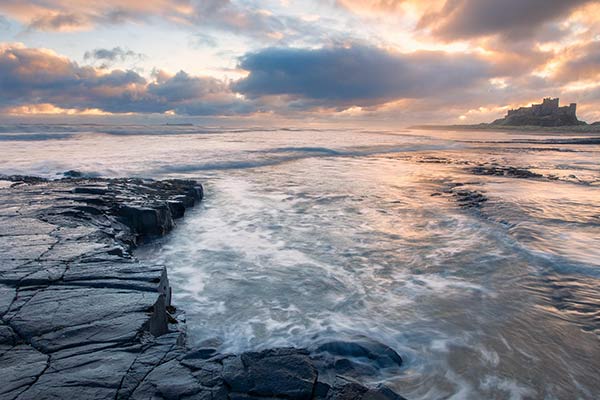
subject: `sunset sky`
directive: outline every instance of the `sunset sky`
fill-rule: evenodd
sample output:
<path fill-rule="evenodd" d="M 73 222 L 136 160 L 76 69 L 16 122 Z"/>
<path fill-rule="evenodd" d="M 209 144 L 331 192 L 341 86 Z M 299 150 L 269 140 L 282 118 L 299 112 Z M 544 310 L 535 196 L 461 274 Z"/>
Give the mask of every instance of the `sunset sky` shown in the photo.
<path fill-rule="evenodd" d="M 471 123 L 490 121 L 505 114 L 508 108 L 537 102 L 546 96 L 560 97 L 562 103 L 578 102 L 580 119 L 592 122 L 600 119 L 600 1 L 583 0 L 262 0 L 101 0 L 0 0 L 0 119 L 38 119 L 55 115 L 86 118 L 166 118 L 219 121 L 230 119 L 250 121 L 279 120 L 308 121 L 374 121 L 401 124 L 434 122 Z"/>

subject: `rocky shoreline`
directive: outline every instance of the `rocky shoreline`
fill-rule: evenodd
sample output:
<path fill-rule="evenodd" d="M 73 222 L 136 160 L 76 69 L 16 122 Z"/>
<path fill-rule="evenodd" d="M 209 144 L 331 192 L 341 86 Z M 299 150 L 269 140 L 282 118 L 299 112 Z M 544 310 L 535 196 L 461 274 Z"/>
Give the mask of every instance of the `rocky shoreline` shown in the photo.
<path fill-rule="evenodd" d="M 215 347 L 187 348 L 185 338 L 185 316 L 172 305 L 167 270 L 143 264 L 132 256 L 132 249 L 149 239 L 166 234 L 174 227 L 174 222 L 203 197 L 202 185 L 190 180 L 88 179 L 75 177 L 52 181 L 32 177 L 16 176 L 0 178 L 0 284 L 0 353 L 1 399 L 335 399 L 403 399 L 384 385 L 369 387 L 361 384 L 359 377 L 382 368 L 400 368 L 403 359 L 386 345 L 364 339 L 349 342 L 335 341 L 321 344 L 315 349 L 280 348 L 237 355 L 219 353 Z"/>

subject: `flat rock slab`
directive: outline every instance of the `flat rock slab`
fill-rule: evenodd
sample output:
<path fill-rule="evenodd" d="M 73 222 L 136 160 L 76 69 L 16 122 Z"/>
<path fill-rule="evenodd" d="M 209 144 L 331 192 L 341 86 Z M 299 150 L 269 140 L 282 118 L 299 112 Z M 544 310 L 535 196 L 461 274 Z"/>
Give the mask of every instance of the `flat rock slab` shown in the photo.
<path fill-rule="evenodd" d="M 3 177 L 13 184 L 0 186 L 0 392 L 0 399 L 204 399 L 209 400 L 291 399 L 327 399 L 402 400 L 400 396 L 384 386 L 368 387 L 359 383 L 363 361 L 374 365 L 371 369 L 401 365 L 401 357 L 384 345 L 363 340 L 356 342 L 333 342 L 322 345 L 311 353 L 305 349 L 283 348 L 233 355 L 219 354 L 216 348 L 186 348 L 184 322 L 178 322 L 175 308 L 170 304 L 171 290 L 165 268 L 140 263 L 130 252 L 149 238 L 166 234 L 187 209 L 203 198 L 202 186 L 190 180 L 155 181 L 136 179 L 87 179 L 75 177 L 56 181 L 21 176 Z"/>
<path fill-rule="evenodd" d="M 0 374 L 3 383 L 0 387 L 0 399 L 87 398 L 115 398 L 124 378 L 140 356 L 156 342 L 149 327 L 160 325 L 175 332 L 170 339 L 172 348 L 180 336 L 175 326 L 169 328 L 167 307 L 171 299 L 164 294 L 169 282 L 162 268 L 144 266 L 132 257 L 131 249 L 151 237 L 166 234 L 174 225 L 174 219 L 182 217 L 186 209 L 202 199 L 203 187 L 194 181 L 177 180 L 155 181 L 136 179 L 68 179 L 53 181 L 23 177 L 6 177 L 14 183 L 0 188 Z M 161 304 L 163 309 L 156 309 L 156 304 Z"/>

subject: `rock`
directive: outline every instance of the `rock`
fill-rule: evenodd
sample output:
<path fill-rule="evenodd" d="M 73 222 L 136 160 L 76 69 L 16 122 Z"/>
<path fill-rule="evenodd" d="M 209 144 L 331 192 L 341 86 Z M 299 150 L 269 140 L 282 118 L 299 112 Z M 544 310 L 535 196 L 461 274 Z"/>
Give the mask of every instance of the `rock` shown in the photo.
<path fill-rule="evenodd" d="M 217 349 L 208 347 L 204 347 L 200 348 L 196 348 L 188 352 L 185 356 L 181 361 L 181 363 L 193 369 L 200 369 L 206 364 L 202 361 L 210 359 L 218 354 Z"/>
<path fill-rule="evenodd" d="M 472 190 L 458 190 L 453 192 L 453 194 L 460 206 L 464 208 L 477 208 L 481 207 L 484 203 L 488 201 L 487 197 L 485 197 L 482 193 Z"/>
<path fill-rule="evenodd" d="M 49 356 L 41 353 L 29 346 L 25 345 L 20 345 L 2 353 L 0 356 L 0 375 L 2 378 L 2 385 L 0 385 L 0 398 L 5 399 L 14 399 L 30 387 L 47 368 L 48 364 Z"/>
<path fill-rule="evenodd" d="M 177 196 L 199 196 L 197 182 L 175 180 L 160 182 L 131 179 L 90 179 L 72 178 L 54 181 L 13 175 L 7 179 L 17 184 L 0 191 L 0 375 L 3 383 L 0 393 L 1 399 L 76 398 L 114 399 L 125 381 L 134 383 L 127 393 L 131 393 L 151 370 L 177 356 L 181 335 L 170 322 L 175 322 L 169 314 L 171 291 L 165 269 L 140 264 L 130 255 L 138 237 L 166 234 L 173 226 L 170 203 Z M 126 203 L 143 210 L 141 218 L 122 218 L 120 211 Z M 153 217 L 148 224 L 144 218 L 146 210 Z M 182 214 L 180 202 L 176 213 Z M 163 336 L 168 343 L 161 342 Z"/>
<path fill-rule="evenodd" d="M 285 348 L 233 355 L 218 354 L 219 340 L 212 340 L 195 349 L 185 348 L 185 324 L 177 319 L 182 313 L 171 305 L 171 289 L 165 268 L 141 263 L 130 252 L 141 239 L 167 233 L 186 210 L 203 197 L 203 188 L 194 181 L 182 180 L 152 181 L 137 179 L 84 179 L 76 177 L 54 181 L 24 177 L 9 177 L 16 185 L 0 190 L 0 378 L 0 398 L 5 399 L 208 399 L 307 399 L 346 398 L 354 393 L 365 399 L 398 399 L 383 390 L 348 381 L 336 375 L 342 369 L 350 373 L 361 370 L 351 357 L 367 361 L 371 369 L 401 364 L 399 356 L 384 345 L 364 340 L 354 343 L 337 342 L 323 345 L 321 350 L 335 361 L 327 363 L 306 350 Z"/>
<path fill-rule="evenodd" d="M 223 378 L 234 393 L 248 394 L 254 396 L 284 398 L 300 400 L 310 398 L 317 379 L 317 372 L 305 350 L 287 348 L 248 353 L 224 360 Z"/>
<path fill-rule="evenodd" d="M 173 225 L 173 220 L 170 209 L 167 205 L 160 205 L 157 207 L 151 207 L 125 204 L 118 208 L 118 214 L 126 225 L 131 227 L 134 232 L 140 236 L 162 236 L 172 229 Z"/>
<path fill-rule="evenodd" d="M 407 400 L 385 386 L 381 385 L 375 388 L 368 388 L 354 382 L 351 382 L 337 387 L 332 390 L 326 400 Z"/>
<path fill-rule="evenodd" d="M 475 167 L 471 168 L 471 172 L 477 175 L 503 176 L 527 179 L 536 178 L 543 178 L 543 175 L 535 173 L 523 168 L 518 168 L 510 166 L 479 165 Z"/>
<path fill-rule="evenodd" d="M 387 346 L 378 342 L 366 339 L 352 342 L 342 341 L 333 341 L 321 345 L 315 350 L 318 352 L 326 352 L 332 355 L 336 356 L 358 358 L 364 358 L 375 362 L 380 368 L 394 367 L 398 367 L 402 365 L 402 358 L 394 350 Z"/>
<path fill-rule="evenodd" d="M 14 331 L 8 326 L 2 323 L 0 323 L 0 346 L 13 346 L 17 344 L 18 338 Z"/>
<path fill-rule="evenodd" d="M 482 193 L 476 190 L 468 188 L 465 183 L 453 182 L 449 182 L 443 192 L 452 196 L 461 208 L 479 210 L 489 199 Z M 474 185 L 478 183 L 470 183 Z"/>
<path fill-rule="evenodd" d="M 83 177 L 83 175 L 80 171 L 72 170 L 68 170 L 63 173 L 63 176 L 66 178 L 79 178 Z"/>
<path fill-rule="evenodd" d="M 176 200 L 171 200 L 167 202 L 167 203 L 173 219 L 175 219 L 182 218 L 184 215 L 186 207 L 182 201 Z"/>
<path fill-rule="evenodd" d="M 131 400 L 140 399 L 159 398 L 168 400 L 172 399 L 174 400 L 193 396 L 198 399 L 211 399 L 211 389 L 203 387 L 201 383 L 192 375 L 191 371 L 180 364 L 175 360 L 171 360 L 153 369 L 132 394 Z"/>
<path fill-rule="evenodd" d="M 44 182 L 48 181 L 45 179 L 40 177 L 21 175 L 12 175 L 8 176 L 4 175 L 0 175 L 0 180 L 3 180 L 13 182 L 20 184 L 35 184 Z"/>
<path fill-rule="evenodd" d="M 72 189 L 72 193 L 85 194 L 99 195 L 103 195 L 108 194 L 109 190 L 107 186 L 85 186 L 83 187 L 76 187 Z"/>
<path fill-rule="evenodd" d="M 159 336 L 163 335 L 169 331 L 168 325 L 169 323 L 168 313 L 166 309 L 167 305 L 166 302 L 166 298 L 164 294 L 160 294 L 155 303 L 151 308 L 150 313 L 150 318 L 146 322 L 144 326 L 144 330 L 146 330 L 155 336 Z"/>

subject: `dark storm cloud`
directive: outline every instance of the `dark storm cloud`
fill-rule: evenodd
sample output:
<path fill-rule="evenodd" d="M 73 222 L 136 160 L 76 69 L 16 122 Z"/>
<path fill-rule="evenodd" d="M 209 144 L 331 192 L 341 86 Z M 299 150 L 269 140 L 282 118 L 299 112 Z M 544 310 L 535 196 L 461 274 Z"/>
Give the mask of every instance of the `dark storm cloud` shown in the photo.
<path fill-rule="evenodd" d="M 215 78 L 205 77 L 207 78 L 197 78 L 189 76 L 186 72 L 182 71 L 166 80 L 159 80 L 157 83 L 153 83 L 148 86 L 148 92 L 153 95 L 163 98 L 170 102 L 176 102 L 185 100 L 199 96 L 204 96 L 211 93 L 221 93 L 227 90 L 226 85 L 221 81 Z"/>
<path fill-rule="evenodd" d="M 102 73 L 93 67 L 80 66 L 76 63 L 47 51 L 14 46 L 0 47 L 0 108 L 8 108 L 24 105 L 49 104 L 66 109 L 99 109 L 103 111 L 115 113 L 141 112 L 152 113 L 162 113 L 170 110 L 207 115 L 213 112 L 219 115 L 240 112 L 250 112 L 252 107 L 232 94 L 226 85 L 213 78 L 191 76 L 183 72 L 171 76 L 161 73 L 156 81 L 150 82 L 132 70 L 113 70 L 108 73 Z"/>
<path fill-rule="evenodd" d="M 456 0 L 447 0 L 441 10 L 424 13 L 417 27 L 431 29 L 433 34 L 440 38 L 449 40 L 471 38 L 499 34 L 513 40 L 527 38 L 534 33 L 542 25 L 568 15 L 578 7 L 596 0 Z"/>
<path fill-rule="evenodd" d="M 234 84 L 233 89 L 250 97 L 277 95 L 284 95 L 296 98 L 327 102 L 336 105 L 372 105 L 403 98 L 420 98 L 442 94 L 475 85 L 490 77 L 491 69 L 485 61 L 473 55 L 452 55 L 447 53 L 423 51 L 405 54 L 388 52 L 379 48 L 363 46 L 326 48 L 312 50 L 308 49 L 272 48 L 249 54 L 242 58 L 240 65 L 242 69 L 249 71 L 248 77 Z"/>

